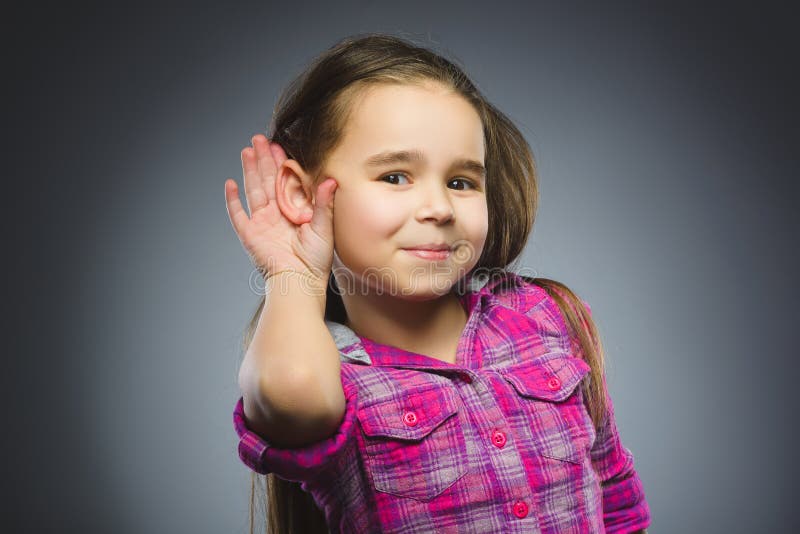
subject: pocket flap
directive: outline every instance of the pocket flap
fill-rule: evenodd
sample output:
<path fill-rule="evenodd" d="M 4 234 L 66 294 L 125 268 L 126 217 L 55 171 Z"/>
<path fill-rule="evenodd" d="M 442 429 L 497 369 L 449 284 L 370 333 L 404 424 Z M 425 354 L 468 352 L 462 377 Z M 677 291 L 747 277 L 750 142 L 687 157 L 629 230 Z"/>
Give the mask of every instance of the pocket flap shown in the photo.
<path fill-rule="evenodd" d="M 383 436 L 397 439 L 420 440 L 458 411 L 459 404 L 455 393 L 445 387 L 420 390 L 412 390 L 400 393 L 397 397 L 384 398 L 359 407 L 358 416 L 363 431 L 370 436 Z"/>
<path fill-rule="evenodd" d="M 583 377 L 591 371 L 590 366 L 583 360 L 565 353 L 557 352 L 551 352 L 538 357 L 511 365 L 497 370 L 521 395 L 554 402 L 562 401 L 570 396 Z"/>

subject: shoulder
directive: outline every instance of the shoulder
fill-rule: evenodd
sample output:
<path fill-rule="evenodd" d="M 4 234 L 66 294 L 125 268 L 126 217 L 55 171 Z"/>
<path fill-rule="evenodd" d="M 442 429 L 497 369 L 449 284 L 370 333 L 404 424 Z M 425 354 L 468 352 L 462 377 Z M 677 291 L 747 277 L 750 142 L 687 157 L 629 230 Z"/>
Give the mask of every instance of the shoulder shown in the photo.
<path fill-rule="evenodd" d="M 495 284 L 492 288 L 492 292 L 498 303 L 521 313 L 528 314 L 534 309 L 545 305 L 547 301 L 551 299 L 546 289 L 537 283 L 535 278 L 522 274 L 506 270 L 499 275 Z"/>
<path fill-rule="evenodd" d="M 500 303 L 505 306 L 525 315 L 541 324 L 547 324 L 554 335 L 557 333 L 567 339 L 571 337 L 570 330 L 567 325 L 566 308 L 568 308 L 580 318 L 583 315 L 593 316 L 589 303 L 564 284 L 548 278 L 534 277 L 508 271 L 507 275 L 497 284 L 493 292 Z M 577 309 L 581 305 L 585 308 L 585 312 Z"/>
<path fill-rule="evenodd" d="M 536 278 L 519 274 L 515 275 L 520 284 L 524 285 L 525 289 L 522 290 L 548 301 L 560 308 L 559 300 L 572 307 L 576 311 L 571 301 L 580 302 L 591 316 L 592 311 L 589 303 L 578 295 L 571 289 L 563 283 L 547 278 Z"/>
<path fill-rule="evenodd" d="M 538 323 L 552 335 L 557 335 L 564 330 L 563 320 L 561 320 L 559 306 L 557 302 L 548 291 L 547 279 L 536 278 L 509 270 L 505 269 L 492 271 L 486 275 L 486 281 L 479 292 L 495 305 L 525 316 Z"/>

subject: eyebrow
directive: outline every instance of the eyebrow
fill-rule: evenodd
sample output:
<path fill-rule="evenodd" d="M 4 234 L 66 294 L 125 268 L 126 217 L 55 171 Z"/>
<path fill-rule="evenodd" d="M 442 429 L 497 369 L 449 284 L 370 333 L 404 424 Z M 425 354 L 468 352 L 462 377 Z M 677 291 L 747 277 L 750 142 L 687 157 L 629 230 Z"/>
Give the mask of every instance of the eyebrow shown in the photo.
<path fill-rule="evenodd" d="M 366 167 L 377 167 L 392 164 L 402 163 L 423 162 L 427 159 L 421 150 L 414 149 L 412 150 L 390 151 L 382 152 L 369 157 L 365 162 Z M 451 168 L 461 170 L 471 171 L 476 173 L 485 179 L 487 174 L 485 166 L 477 161 L 466 158 L 461 158 L 454 161 Z"/>

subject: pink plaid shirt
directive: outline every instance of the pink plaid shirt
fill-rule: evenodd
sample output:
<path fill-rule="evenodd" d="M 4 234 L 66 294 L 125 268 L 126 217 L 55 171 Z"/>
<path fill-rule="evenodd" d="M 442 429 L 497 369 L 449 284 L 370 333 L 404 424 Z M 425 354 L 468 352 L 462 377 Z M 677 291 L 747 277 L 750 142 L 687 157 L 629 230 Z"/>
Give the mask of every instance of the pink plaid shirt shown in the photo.
<path fill-rule="evenodd" d="M 621 444 L 610 399 L 606 425 L 596 433 L 584 404 L 580 383 L 591 369 L 583 360 L 573 356 L 564 320 L 552 298 L 542 289 L 510 271 L 488 281 L 471 275 L 456 292 L 469 318 L 459 343 L 455 365 L 360 337 L 342 324 L 325 321 L 340 351 L 342 384 L 346 399 L 346 412 L 337 431 L 331 437 L 302 448 L 280 450 L 246 427 L 241 397 L 232 416 L 239 439 L 238 454 L 247 467 L 261 474 L 271 472 L 284 479 L 299 482 L 325 514 L 331 533 L 577 533 L 632 532 L 649 526 L 650 512 L 631 451 Z"/>

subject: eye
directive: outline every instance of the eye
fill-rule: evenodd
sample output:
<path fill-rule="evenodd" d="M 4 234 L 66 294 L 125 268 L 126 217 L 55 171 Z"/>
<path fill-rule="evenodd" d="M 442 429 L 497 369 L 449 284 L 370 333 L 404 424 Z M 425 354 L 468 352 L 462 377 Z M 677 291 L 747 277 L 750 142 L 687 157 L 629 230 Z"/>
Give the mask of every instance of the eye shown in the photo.
<path fill-rule="evenodd" d="M 407 176 L 403 173 L 390 173 L 392 174 L 388 174 L 381 177 L 380 180 L 384 180 L 391 177 L 395 177 L 400 176 L 404 177 Z M 392 182 L 393 184 L 396 182 Z"/>
<path fill-rule="evenodd" d="M 390 180 L 393 185 L 401 185 L 403 184 L 398 184 L 395 177 L 402 177 L 408 179 L 406 174 L 404 173 L 395 172 L 390 174 L 385 175 L 380 178 L 381 181 L 385 181 Z M 467 185 L 473 189 L 478 189 L 478 186 L 476 182 L 470 179 L 459 177 L 451 180 L 448 183 L 460 182 Z M 457 190 L 468 190 L 465 188 L 457 188 Z"/>
<path fill-rule="evenodd" d="M 448 183 L 459 182 L 461 182 L 467 184 L 473 189 L 477 189 L 477 186 L 475 182 L 471 180 L 463 178 L 456 178 L 452 180 Z"/>

